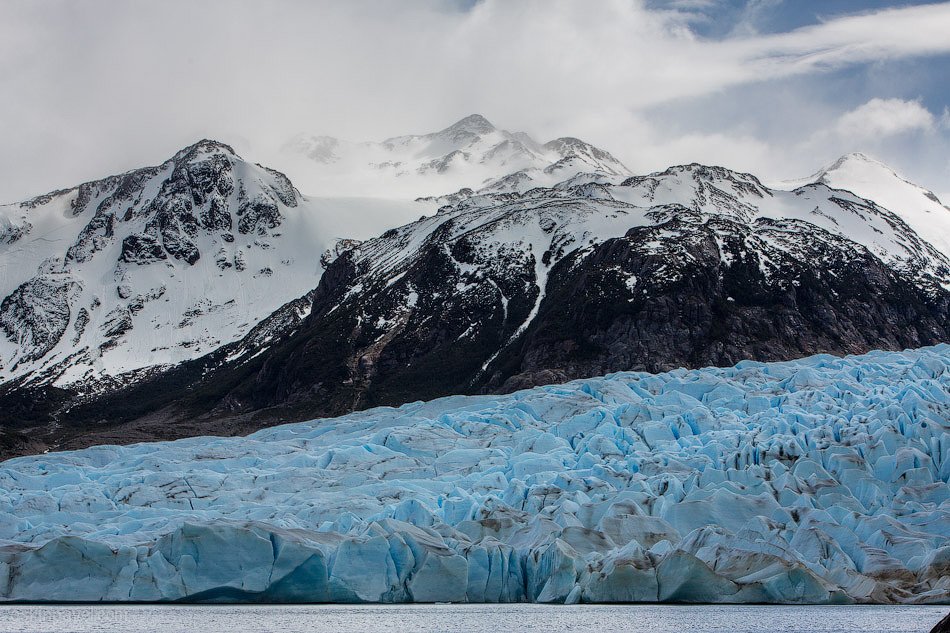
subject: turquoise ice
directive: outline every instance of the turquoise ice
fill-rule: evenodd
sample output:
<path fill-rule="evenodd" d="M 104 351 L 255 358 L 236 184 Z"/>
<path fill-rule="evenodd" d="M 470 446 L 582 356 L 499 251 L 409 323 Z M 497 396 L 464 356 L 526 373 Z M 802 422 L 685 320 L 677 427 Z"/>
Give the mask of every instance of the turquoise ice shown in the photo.
<path fill-rule="evenodd" d="M 119 447 L 110 446 L 10 460 L 0 464 L 0 598 L 5 600 L 434 602 L 439 601 L 668 601 L 809 603 L 874 602 L 947 603 L 950 590 L 950 345 L 841 358 L 822 355 L 785 363 L 742 362 L 734 367 L 650 374 L 623 373 L 496 396 L 458 396 L 266 429 L 245 438 L 200 438 Z"/>

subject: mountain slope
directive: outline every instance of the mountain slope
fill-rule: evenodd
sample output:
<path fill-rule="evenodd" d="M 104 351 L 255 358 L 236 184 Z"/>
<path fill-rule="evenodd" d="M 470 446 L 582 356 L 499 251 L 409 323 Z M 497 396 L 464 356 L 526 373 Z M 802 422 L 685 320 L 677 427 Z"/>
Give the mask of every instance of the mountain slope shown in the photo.
<path fill-rule="evenodd" d="M 858 195 L 874 201 L 898 214 L 903 220 L 945 255 L 950 257 L 950 208 L 941 202 L 934 193 L 906 180 L 886 165 L 861 153 L 854 153 L 843 156 L 804 181 L 815 183 L 821 183 L 836 188 L 849 190 Z"/>
<path fill-rule="evenodd" d="M 782 359 L 819 351 L 855 352 L 874 347 L 916 346 L 946 339 L 950 264 L 890 212 L 824 187 L 807 187 L 790 194 L 769 191 L 745 175 L 689 165 L 615 187 L 548 191 L 502 200 L 479 196 L 353 250 L 317 293 L 313 312 L 297 335 L 280 347 L 235 394 L 257 407 L 306 401 L 357 408 L 449 393 L 509 389 L 622 369 L 731 364 L 743 358 Z M 662 196 L 664 190 L 675 192 L 679 205 Z M 649 201 L 652 206 L 635 206 L 621 200 Z"/>
<path fill-rule="evenodd" d="M 522 132 L 511 132 L 497 128 L 481 115 L 475 113 L 438 132 L 389 138 L 381 142 L 356 143 L 325 136 L 298 136 L 285 145 L 282 156 L 294 178 L 307 191 L 333 191 L 341 195 L 372 192 L 388 195 L 428 196 L 442 194 L 464 188 L 480 188 L 499 179 L 516 177 L 525 188 L 531 183 L 549 186 L 581 172 L 589 172 L 616 177 L 632 175 L 623 164 L 607 152 L 578 139 L 569 137 L 560 138 L 541 144 Z"/>
<path fill-rule="evenodd" d="M 208 353 L 245 335 L 264 318 L 315 288 L 324 269 L 319 257 L 350 227 L 350 215 L 301 195 L 283 174 L 242 160 L 229 146 L 213 141 L 203 141 L 182 150 L 159 166 L 140 169 L 43 196 L 21 204 L 0 208 L 0 380 L 22 384 L 54 384 L 61 387 L 81 383 L 84 390 L 115 386 L 113 382 L 134 380 L 137 372 L 165 368 Z M 424 205 L 411 203 L 392 204 L 412 209 L 415 218 Z M 310 309 L 306 302 L 297 306 L 296 321 Z"/>
<path fill-rule="evenodd" d="M 937 343 L 950 339 L 950 262 L 893 213 L 851 193 L 816 184 L 790 192 L 768 189 L 752 176 L 714 167 L 688 164 L 614 185 L 579 183 L 527 192 L 465 196 L 435 214 L 362 243 L 333 260 L 312 296 L 312 310 L 292 334 L 260 342 L 246 340 L 110 397 L 72 407 L 68 417 L 83 433 L 66 433 L 64 446 L 203 433 L 234 434 L 274 423 L 457 393 L 500 392 L 620 370 L 729 365 L 744 359 L 782 360 L 819 352 L 856 353 L 878 348 L 899 349 Z M 113 421 L 89 435 L 88 422 L 105 417 Z"/>

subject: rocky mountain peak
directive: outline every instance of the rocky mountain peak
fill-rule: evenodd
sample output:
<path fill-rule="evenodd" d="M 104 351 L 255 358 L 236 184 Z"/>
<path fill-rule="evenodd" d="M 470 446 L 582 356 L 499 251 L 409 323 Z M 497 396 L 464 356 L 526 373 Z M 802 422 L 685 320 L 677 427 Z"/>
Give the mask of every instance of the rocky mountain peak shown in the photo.
<path fill-rule="evenodd" d="M 472 114 L 467 116 L 436 134 L 452 133 L 462 131 L 478 135 L 487 134 L 496 131 L 497 128 L 483 116 L 479 114 Z"/>
<path fill-rule="evenodd" d="M 668 202 L 682 202 L 687 199 L 693 199 L 703 205 L 712 198 L 731 206 L 730 196 L 741 199 L 747 196 L 758 198 L 771 195 L 769 189 L 754 175 L 732 170 L 725 167 L 691 163 L 689 164 L 672 166 L 662 171 L 643 176 L 634 176 L 623 181 L 621 187 L 645 191 L 647 201 L 655 203 L 664 198 Z"/>
<path fill-rule="evenodd" d="M 13 378 L 40 381 L 97 379 L 158 364 L 180 362 L 242 336 L 259 320 L 311 289 L 319 278 L 318 261 L 310 249 L 329 246 L 331 238 L 293 213 L 296 223 L 284 227 L 290 211 L 305 202 L 284 174 L 243 161 L 226 143 L 205 138 L 180 150 L 157 166 L 141 168 L 34 199 L 28 204 L 0 206 L 0 269 L 19 271 L 0 280 L 0 380 Z"/>
<path fill-rule="evenodd" d="M 176 163 L 188 162 L 209 156 L 222 155 L 235 158 L 240 160 L 241 158 L 230 145 L 224 143 L 213 139 L 203 139 L 178 151 L 171 160 Z"/>
<path fill-rule="evenodd" d="M 0 294 L 0 378 L 36 377 L 58 399 L 59 389 L 76 390 L 70 416 L 77 437 L 88 442 L 85 424 L 107 410 L 118 420 L 133 421 L 175 401 L 185 384 L 194 387 L 172 418 L 163 417 L 157 431 L 168 437 L 175 422 L 202 417 L 202 433 L 234 432 L 237 418 L 266 410 L 254 425 L 279 417 L 300 419 L 454 393 L 503 391 L 624 369 L 651 369 L 733 363 L 742 358 L 779 359 L 817 352 L 856 353 L 873 347 L 910 348 L 946 339 L 950 263 L 889 210 L 839 188 L 815 182 L 790 191 L 765 187 L 751 174 L 694 163 L 626 180 L 590 163 L 598 150 L 574 137 L 557 138 L 544 148 L 500 129 L 476 139 L 466 128 L 485 125 L 469 116 L 457 142 L 431 134 L 336 148 L 344 168 L 371 154 L 376 174 L 423 175 L 430 186 L 507 170 L 495 183 L 435 199 L 439 212 L 360 243 L 330 238 L 350 234 L 321 224 L 318 200 L 300 196 L 273 172 L 230 157 L 228 146 L 205 140 L 181 152 L 194 158 L 126 174 L 89 190 L 87 212 L 71 216 L 76 255 L 55 272 L 36 260 L 34 277 L 21 279 Z M 33 407 L 34 395 L 0 393 L 0 419 L 46 428 L 57 407 Z M 102 378 L 129 381 L 130 389 L 87 397 Z M 52 200 L 35 210 L 62 223 L 62 201 Z M 50 231 L 37 221 L 16 239 L 35 241 Z M 127 377 L 139 370 L 155 371 L 155 383 Z M 341 200 L 331 202 L 329 218 L 343 217 Z M 518 164 L 525 147 L 538 159 Z M 903 192 L 902 181 L 891 177 L 885 184 Z"/>
<path fill-rule="evenodd" d="M 574 156 L 582 159 L 600 170 L 612 175 L 626 175 L 630 173 L 624 164 L 608 152 L 575 137 L 560 137 L 544 144 L 544 148 L 556 152 L 561 156 L 565 158 Z"/>

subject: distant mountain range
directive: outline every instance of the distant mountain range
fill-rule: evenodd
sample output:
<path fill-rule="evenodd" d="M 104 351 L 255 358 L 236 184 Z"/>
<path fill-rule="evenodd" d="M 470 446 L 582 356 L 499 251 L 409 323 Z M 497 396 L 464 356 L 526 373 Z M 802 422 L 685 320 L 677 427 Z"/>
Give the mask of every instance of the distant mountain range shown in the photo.
<path fill-rule="evenodd" d="M 511 132 L 497 128 L 480 114 L 467 117 L 444 129 L 433 133 L 393 137 L 380 142 L 351 142 L 327 136 L 298 135 L 283 147 L 283 156 L 305 191 L 327 191 L 344 195 L 372 193 L 399 194 L 413 197 L 438 195 L 464 188 L 479 189 L 486 187 L 510 190 L 522 190 L 532 185 L 549 186 L 581 173 L 595 173 L 610 176 L 632 176 L 626 167 L 609 153 L 576 138 L 564 137 L 540 144 L 524 132 Z"/>
<path fill-rule="evenodd" d="M 540 145 L 523 134 L 504 132 L 475 114 L 439 132 L 366 144 L 300 138 L 292 147 L 315 166 L 357 170 L 368 159 L 383 176 L 424 183 L 419 201 L 306 197 L 280 172 L 246 162 L 221 142 L 200 141 L 156 167 L 140 169 L 0 208 L 0 454 L 210 433 L 238 434 L 276 423 L 455 393 L 500 392 L 621 370 L 730 365 L 743 359 L 782 360 L 818 352 L 847 353 L 920 346 L 950 340 L 950 212 L 935 196 L 867 157 L 851 154 L 786 190 L 764 186 L 755 176 L 695 163 L 635 177 L 610 154 L 576 139 L 562 138 Z"/>

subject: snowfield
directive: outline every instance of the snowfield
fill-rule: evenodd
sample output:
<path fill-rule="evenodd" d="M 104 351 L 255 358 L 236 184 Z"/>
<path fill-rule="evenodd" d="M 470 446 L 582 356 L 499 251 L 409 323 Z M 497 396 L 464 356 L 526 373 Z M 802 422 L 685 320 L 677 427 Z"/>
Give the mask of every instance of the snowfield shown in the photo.
<path fill-rule="evenodd" d="M 790 362 L 651 374 L 621 373 L 499 396 L 453 397 L 267 429 L 248 437 L 191 439 L 19 458 L 0 464 L 0 595 L 4 600 L 135 601 L 338 601 L 342 602 L 525 601 L 554 602 L 644 601 L 826 603 L 841 602 L 950 603 L 950 345 L 898 353 L 876 352 L 857 357 L 817 356 Z"/>

